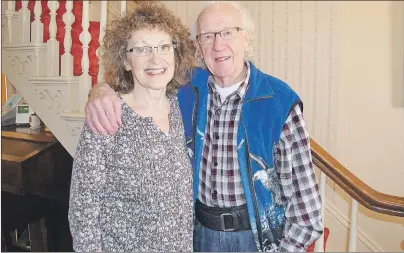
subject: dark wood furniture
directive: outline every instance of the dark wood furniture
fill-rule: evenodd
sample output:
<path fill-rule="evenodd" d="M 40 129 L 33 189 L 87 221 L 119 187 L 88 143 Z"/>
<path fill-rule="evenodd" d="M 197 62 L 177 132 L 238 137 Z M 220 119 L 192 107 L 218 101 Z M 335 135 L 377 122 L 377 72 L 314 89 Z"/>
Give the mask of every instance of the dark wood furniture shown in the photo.
<path fill-rule="evenodd" d="M 69 154 L 51 133 L 46 132 L 42 129 L 32 130 L 28 127 L 19 127 L 2 128 L 2 165 L 1 169 L 2 183 L 2 231 L 8 250 L 22 251 L 11 244 L 10 232 L 15 228 L 28 224 L 36 230 L 37 234 L 33 235 L 36 239 L 31 246 L 31 251 L 71 251 L 71 238 L 68 229 L 67 212 L 72 163 L 73 159 Z"/>

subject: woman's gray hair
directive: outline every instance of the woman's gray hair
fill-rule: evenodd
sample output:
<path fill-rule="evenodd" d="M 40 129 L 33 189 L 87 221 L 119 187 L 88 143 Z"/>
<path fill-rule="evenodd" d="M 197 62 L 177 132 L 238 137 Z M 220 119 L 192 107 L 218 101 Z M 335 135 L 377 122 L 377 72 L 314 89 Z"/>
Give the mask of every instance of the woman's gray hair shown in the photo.
<path fill-rule="evenodd" d="M 242 28 L 247 32 L 248 44 L 245 54 L 246 60 L 251 60 L 255 53 L 256 39 L 254 22 L 248 10 L 244 7 L 237 1 L 208 1 L 203 8 L 198 16 L 196 20 L 193 24 L 190 30 L 192 40 L 196 42 L 196 37 L 198 29 L 198 22 L 200 15 L 205 9 L 214 4 L 220 4 L 227 3 L 231 5 L 235 9 L 239 12 L 242 18 Z M 198 62 L 202 67 L 206 67 L 203 61 L 199 55 L 197 54 Z"/>

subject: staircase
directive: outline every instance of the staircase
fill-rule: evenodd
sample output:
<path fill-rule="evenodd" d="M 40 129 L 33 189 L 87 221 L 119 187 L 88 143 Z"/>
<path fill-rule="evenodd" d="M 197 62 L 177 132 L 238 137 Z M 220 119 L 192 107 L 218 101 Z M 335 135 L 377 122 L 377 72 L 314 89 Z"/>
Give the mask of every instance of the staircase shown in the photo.
<path fill-rule="evenodd" d="M 123 15 L 126 9 L 137 3 L 133 1 L 56 1 L 2 1 L 2 71 L 16 89 L 24 98 L 70 154 L 74 156 L 84 120 L 84 109 L 88 93 L 92 85 L 102 80 L 103 69 L 99 64 L 98 55 L 107 21 Z M 324 200 L 327 177 L 333 181 L 352 197 L 349 251 L 356 251 L 358 203 L 371 210 L 393 216 L 404 216 L 404 198 L 380 193 L 372 189 L 354 175 L 331 156 L 313 140 L 311 140 L 313 162 L 321 172 L 320 190 Z M 316 251 L 323 251 L 323 237 L 316 244 Z M 339 235 L 332 235 L 332 227 L 330 237 Z M 90 9 L 92 16 L 90 22 Z"/>
<path fill-rule="evenodd" d="M 2 30 L 2 38 L 3 44 L 2 49 L 4 66 L 2 70 L 12 84 L 30 105 L 67 150 L 73 157 L 84 120 L 84 106 L 90 86 L 98 82 L 98 70 L 99 66 L 96 51 L 99 47 L 99 41 L 100 21 L 88 21 L 89 2 L 77 1 L 28 1 L 2 2 L 3 8 L 2 19 L 3 23 Z M 83 26 L 88 28 L 88 33 L 83 33 Z M 83 57 L 83 51 L 87 51 L 87 57 Z M 82 60 L 87 62 L 82 65 Z M 69 35 L 65 33 L 71 31 Z"/>
<path fill-rule="evenodd" d="M 88 93 L 92 85 L 96 84 L 102 75 L 102 70 L 99 69 L 99 60 L 97 55 L 102 39 L 100 35 L 100 25 L 105 29 L 107 21 L 117 18 L 136 2 L 112 1 L 68 1 L 64 0 L 54 1 L 16 0 L 18 1 L 2 1 L 2 42 L 3 66 L 2 71 L 16 89 L 24 98 L 71 155 L 74 156 L 75 150 L 84 120 L 84 106 L 86 102 Z M 90 16 L 95 19 L 90 21 Z"/>

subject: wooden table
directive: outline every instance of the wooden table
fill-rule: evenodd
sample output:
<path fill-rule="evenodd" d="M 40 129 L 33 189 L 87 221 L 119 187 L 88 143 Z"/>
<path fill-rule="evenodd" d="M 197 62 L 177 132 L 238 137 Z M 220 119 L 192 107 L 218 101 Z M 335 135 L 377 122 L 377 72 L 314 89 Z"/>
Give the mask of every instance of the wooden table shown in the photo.
<path fill-rule="evenodd" d="M 47 237 L 37 239 L 45 244 L 44 248 L 40 248 L 39 242 L 35 244 L 37 251 L 47 250 L 54 251 L 58 251 L 60 242 L 60 227 L 62 223 L 66 231 L 68 201 L 71 173 L 72 163 L 73 159 L 69 154 L 52 134 L 41 129 L 33 130 L 28 127 L 13 127 L 2 128 L 2 153 L 1 170 L 2 182 L 1 186 L 2 194 L 2 223 L 2 229 L 8 230 L 24 222 L 32 222 L 36 219 L 45 218 L 46 231 Z M 32 223 L 32 227 L 43 228 L 44 224 L 36 222 Z"/>

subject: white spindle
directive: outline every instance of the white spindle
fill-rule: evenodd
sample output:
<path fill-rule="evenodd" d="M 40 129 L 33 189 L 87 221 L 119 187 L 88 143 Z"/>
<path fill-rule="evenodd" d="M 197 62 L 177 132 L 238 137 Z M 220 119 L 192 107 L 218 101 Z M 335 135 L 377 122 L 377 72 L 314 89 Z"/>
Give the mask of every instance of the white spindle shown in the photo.
<path fill-rule="evenodd" d="M 34 42 L 43 42 L 43 25 L 40 19 L 41 17 L 42 12 L 42 8 L 41 1 L 37 0 L 35 1 L 34 14 L 35 19 L 31 25 L 32 36 L 31 41 Z"/>
<path fill-rule="evenodd" d="M 126 10 L 126 1 L 121 1 L 120 3 L 120 7 L 121 17 L 125 16 Z"/>
<path fill-rule="evenodd" d="M 7 1 L 7 10 L 15 11 L 16 1 Z"/>
<path fill-rule="evenodd" d="M 30 42 L 30 12 L 28 8 L 28 1 L 21 1 L 22 5 L 22 7 L 20 11 L 22 33 L 21 34 L 21 42 L 23 43 Z"/>
<path fill-rule="evenodd" d="M 356 200 L 354 199 L 352 199 L 351 215 L 350 226 L 349 243 L 348 252 L 356 252 L 357 233 L 357 226 L 358 208 L 358 204 Z"/>
<path fill-rule="evenodd" d="M 7 1 L 7 5 L 5 7 L 4 13 L 2 13 L 2 18 L 4 27 L 4 31 L 2 27 L 2 31 L 5 34 L 2 34 L 2 42 L 5 44 L 11 44 L 16 42 L 19 43 L 21 42 L 20 38 L 21 34 L 13 29 L 14 26 L 15 28 L 15 24 L 18 19 L 18 15 L 22 15 L 19 12 L 16 16 L 15 9 L 15 5 L 16 5 L 15 1 Z"/>
<path fill-rule="evenodd" d="M 103 39 L 105 34 L 105 30 L 107 21 L 107 2 L 105 1 L 101 1 L 101 5 L 100 22 L 99 42 L 100 46 L 99 47 L 96 51 L 96 54 L 99 60 L 99 67 L 98 78 L 98 82 L 102 82 L 103 80 L 103 71 L 104 69 L 101 60 L 102 49 L 103 43 Z"/>
<path fill-rule="evenodd" d="M 73 76 L 73 56 L 71 55 L 72 39 L 71 35 L 72 25 L 75 19 L 75 18 L 72 12 L 73 6 L 73 1 L 71 0 L 67 0 L 66 3 L 66 12 L 63 16 L 63 20 L 65 24 L 65 30 L 64 45 L 65 51 L 63 55 L 61 57 L 61 76 Z"/>
<path fill-rule="evenodd" d="M 59 5 L 58 1 L 48 1 L 48 6 L 50 10 L 50 22 L 49 27 L 50 37 L 47 43 L 47 76 L 58 76 L 59 74 L 59 43 L 56 38 L 57 29 L 56 18 L 56 12 L 59 6 Z"/>
<path fill-rule="evenodd" d="M 325 204 L 326 198 L 326 177 L 325 173 L 321 172 L 320 173 L 320 193 L 322 200 L 323 203 L 321 212 L 322 216 L 323 225 L 325 226 L 325 208 L 326 202 Z M 324 252 L 324 232 L 323 234 L 316 242 L 314 251 L 317 252 Z"/>
<path fill-rule="evenodd" d="M 91 35 L 88 30 L 89 28 L 89 1 L 83 1 L 82 26 L 83 30 L 80 36 L 80 40 L 82 43 L 83 52 L 81 66 L 82 64 L 82 74 L 80 77 L 80 112 L 84 112 L 84 108 L 87 101 L 89 91 L 91 87 L 91 78 L 89 74 L 89 60 L 88 53 L 89 43 L 91 40 Z"/>

